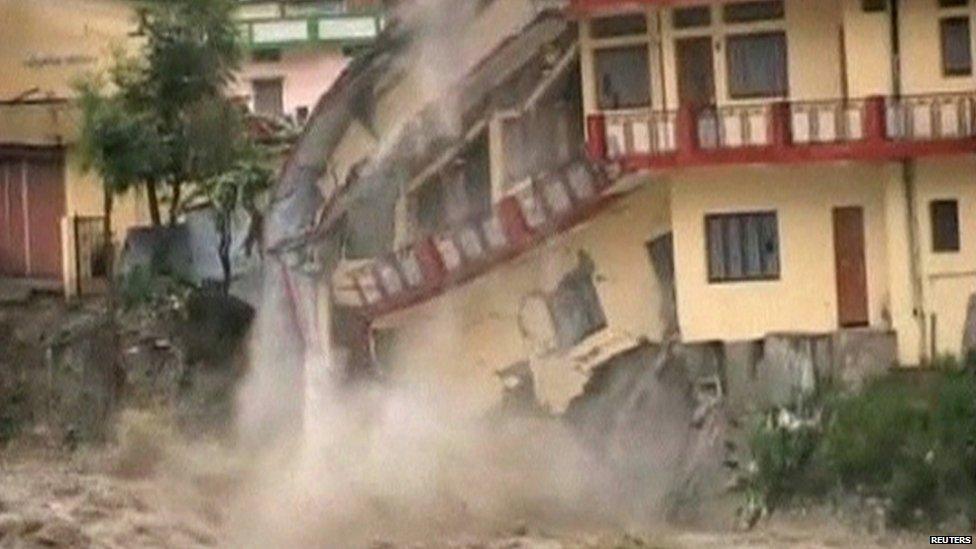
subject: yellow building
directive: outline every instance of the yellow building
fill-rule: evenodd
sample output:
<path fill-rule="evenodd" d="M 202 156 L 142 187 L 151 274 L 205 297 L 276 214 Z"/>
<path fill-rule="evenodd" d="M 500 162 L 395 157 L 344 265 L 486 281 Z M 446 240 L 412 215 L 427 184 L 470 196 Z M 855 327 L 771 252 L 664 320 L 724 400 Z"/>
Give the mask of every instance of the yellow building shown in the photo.
<path fill-rule="evenodd" d="M 4 76 L 0 80 L 0 276 L 23 277 L 40 286 L 61 289 L 70 296 L 103 273 L 104 263 L 99 255 L 104 194 L 98 178 L 81 170 L 75 149 L 80 115 L 73 103 L 75 83 L 82 75 L 104 69 L 115 48 L 126 47 L 137 20 L 125 2 L 110 0 L 44 0 L 40 1 L 0 0 L 0 71 Z M 138 196 L 127 196 L 116 199 L 112 223 L 117 238 L 124 238 L 126 228 L 148 218 Z"/>
<path fill-rule="evenodd" d="M 567 12 L 537 16 L 530 0 L 499 0 L 457 25 L 448 55 L 471 55 L 433 86 L 425 65 L 402 51 L 395 76 L 385 76 L 382 54 L 356 68 L 324 98 L 283 174 L 280 205 L 269 245 L 296 272 L 318 272 L 322 305 L 341 319 L 332 336 L 354 349 L 361 326 L 369 327 L 369 349 L 358 353 L 403 380 L 449 388 L 461 410 L 484 411 L 498 401 L 521 364 L 529 366 L 538 403 L 560 412 L 579 394 L 595 366 L 645 342 L 732 345 L 788 334 L 834 338 L 841 347 L 856 338 L 892 337 L 892 356 L 877 353 L 877 360 L 917 366 L 945 353 L 961 356 L 968 301 L 976 289 L 976 184 L 976 81 L 973 70 L 973 2 L 940 0 L 759 0 L 753 1 L 575 0 Z M 449 118 L 443 139 L 417 138 L 438 127 L 431 110 Z M 362 90 L 376 91 L 369 108 L 362 107 Z M 308 201 L 307 186 L 312 183 L 323 202 Z M 584 140 L 589 163 L 573 154 Z"/>

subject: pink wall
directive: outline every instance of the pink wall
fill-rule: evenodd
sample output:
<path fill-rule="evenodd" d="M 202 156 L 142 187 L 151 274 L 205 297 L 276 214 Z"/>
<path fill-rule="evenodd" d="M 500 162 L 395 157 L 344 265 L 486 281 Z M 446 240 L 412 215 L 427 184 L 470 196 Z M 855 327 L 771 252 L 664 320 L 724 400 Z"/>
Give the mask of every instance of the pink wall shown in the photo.
<path fill-rule="evenodd" d="M 259 62 L 249 61 L 244 64 L 238 78 L 236 95 L 245 96 L 251 99 L 252 92 L 251 84 L 254 79 L 280 78 L 283 80 L 283 101 L 285 114 L 294 117 L 298 108 L 307 107 L 310 113 L 320 96 L 331 87 L 349 60 L 339 48 L 319 45 L 307 48 L 283 48 L 280 61 L 272 62 Z"/>

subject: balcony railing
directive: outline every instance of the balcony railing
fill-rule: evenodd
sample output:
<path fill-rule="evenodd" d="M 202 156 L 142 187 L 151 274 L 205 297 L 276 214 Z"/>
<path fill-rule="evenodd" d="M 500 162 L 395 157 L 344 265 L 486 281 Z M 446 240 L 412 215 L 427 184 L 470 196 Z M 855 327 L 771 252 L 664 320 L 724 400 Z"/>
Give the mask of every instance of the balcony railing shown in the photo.
<path fill-rule="evenodd" d="M 382 29 L 382 18 L 374 14 L 313 14 L 305 16 L 286 16 L 263 19 L 246 20 L 239 23 L 240 31 L 247 45 L 253 48 L 265 48 L 314 43 L 339 43 L 343 45 L 367 44 L 374 41 Z"/>
<path fill-rule="evenodd" d="M 470 220 L 446 232 L 426 237 L 394 253 L 337 270 L 333 282 L 336 301 L 343 305 L 365 309 L 369 314 L 377 315 L 410 305 L 436 295 L 445 288 L 466 281 L 486 271 L 494 264 L 524 251 L 547 235 L 578 222 L 605 201 L 606 178 L 583 161 L 577 161 L 553 173 L 537 179 L 499 201 L 489 215 Z"/>
<path fill-rule="evenodd" d="M 588 122 L 588 147 L 592 158 L 620 162 L 626 167 L 647 167 L 739 162 L 770 163 L 815 160 L 872 158 L 904 158 L 934 154 L 976 152 L 976 95 L 970 94 L 911 96 L 896 99 L 881 97 L 726 106 L 700 109 L 684 108 L 677 111 L 649 111 L 590 115 Z"/>

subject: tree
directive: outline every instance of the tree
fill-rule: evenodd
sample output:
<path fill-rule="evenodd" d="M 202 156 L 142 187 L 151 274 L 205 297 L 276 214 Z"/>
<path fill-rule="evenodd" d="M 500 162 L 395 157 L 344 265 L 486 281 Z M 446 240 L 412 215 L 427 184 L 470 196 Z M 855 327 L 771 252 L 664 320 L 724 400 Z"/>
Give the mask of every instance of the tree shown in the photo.
<path fill-rule="evenodd" d="M 145 186 L 151 219 L 154 225 L 161 224 L 160 195 L 169 202 L 169 224 L 176 223 L 182 210 L 186 188 L 233 167 L 246 148 L 240 109 L 225 94 L 237 68 L 241 53 L 236 25 L 233 20 L 234 0 L 157 0 L 141 6 L 141 45 L 134 54 L 119 53 L 108 72 L 107 85 L 100 85 L 105 79 L 93 79 L 83 86 L 81 105 L 83 112 L 82 149 L 87 165 L 99 173 L 105 183 L 107 199 L 141 184 Z"/>
<path fill-rule="evenodd" d="M 260 224 L 261 215 L 258 203 L 265 190 L 270 187 L 272 180 L 272 171 L 256 159 L 250 158 L 237 163 L 233 168 L 208 179 L 202 187 L 211 205 L 216 229 L 219 237 L 218 253 L 223 271 L 223 282 L 222 286 L 224 293 L 228 293 L 232 277 L 231 255 L 233 220 L 236 213 L 242 211 L 248 215 L 250 224 Z"/>

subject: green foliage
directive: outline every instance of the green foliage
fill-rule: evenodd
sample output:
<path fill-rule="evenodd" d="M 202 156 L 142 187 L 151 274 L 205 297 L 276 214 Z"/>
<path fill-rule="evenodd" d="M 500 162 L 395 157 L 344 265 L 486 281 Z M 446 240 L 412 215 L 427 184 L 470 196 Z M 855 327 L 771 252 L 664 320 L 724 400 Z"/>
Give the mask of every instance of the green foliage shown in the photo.
<path fill-rule="evenodd" d="M 181 209 L 184 189 L 233 166 L 247 149 L 241 110 L 224 93 L 238 66 L 241 53 L 237 28 L 233 16 L 234 0 L 159 0 L 142 6 L 142 48 L 134 55 L 118 54 L 106 77 L 91 79 L 81 86 L 83 156 L 87 167 L 99 172 L 111 193 L 123 192 L 140 183 L 147 185 L 150 208 L 157 221 L 156 186 L 162 185 L 170 205 L 170 220 L 175 221 Z"/>
<path fill-rule="evenodd" d="M 897 378 L 883 378 L 871 384 L 860 395 L 849 395 L 837 398 L 833 405 L 824 443 L 825 457 L 830 467 L 844 484 L 852 487 L 859 484 L 878 485 L 887 482 L 892 478 L 894 462 L 893 458 L 903 451 L 906 435 L 919 436 L 924 432 L 927 421 L 926 403 L 919 396 L 912 386 Z"/>
<path fill-rule="evenodd" d="M 764 508 L 773 508 L 784 503 L 796 495 L 820 492 L 824 487 L 815 477 L 816 469 L 810 465 L 817 451 L 820 438 L 819 422 L 816 417 L 807 410 L 800 416 L 784 409 L 768 413 L 754 428 L 749 441 L 754 461 L 752 474 L 748 481 L 748 489 L 754 504 Z"/>
<path fill-rule="evenodd" d="M 103 95 L 94 83 L 81 84 L 82 126 L 79 147 L 85 168 L 99 172 L 108 190 L 115 194 L 125 193 L 136 185 L 147 180 L 162 170 L 165 162 L 164 143 L 150 112 L 129 108 L 123 98 Z"/>
<path fill-rule="evenodd" d="M 127 310 L 133 310 L 139 308 L 154 310 L 161 313 L 165 312 L 182 310 L 186 301 L 195 289 L 193 285 L 176 274 L 155 268 L 151 265 L 137 265 L 122 276 L 119 285 L 119 294 L 123 308 Z"/>
<path fill-rule="evenodd" d="M 750 442 L 756 465 L 750 484 L 755 494 L 770 506 L 779 505 L 798 495 L 822 495 L 832 485 L 887 501 L 891 522 L 901 527 L 928 525 L 960 512 L 976 519 L 976 375 L 958 370 L 956 362 L 944 361 L 945 368 L 925 374 L 900 374 L 875 380 L 859 394 L 836 395 L 825 398 L 821 404 L 827 419 L 821 431 L 794 421 L 792 429 L 783 428 L 784 422 L 767 420 L 755 433 Z"/>

